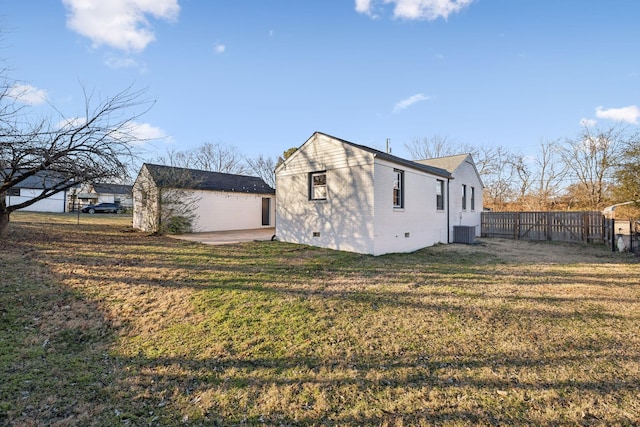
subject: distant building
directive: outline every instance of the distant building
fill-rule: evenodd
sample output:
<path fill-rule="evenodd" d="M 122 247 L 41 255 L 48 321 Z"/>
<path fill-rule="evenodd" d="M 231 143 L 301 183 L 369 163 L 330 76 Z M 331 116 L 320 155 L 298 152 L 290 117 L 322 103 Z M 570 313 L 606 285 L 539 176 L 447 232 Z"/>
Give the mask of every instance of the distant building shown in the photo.
<path fill-rule="evenodd" d="M 35 198 L 42 194 L 43 190 L 52 187 L 61 180 L 56 178 L 56 174 L 45 171 L 41 171 L 10 188 L 7 192 L 6 199 L 7 206 L 17 205 Z M 66 212 L 67 191 L 62 191 L 34 203 L 20 210 L 24 211 L 45 212 Z"/>
<path fill-rule="evenodd" d="M 133 208 L 132 185 L 101 183 L 85 183 L 76 190 L 74 202 L 74 194 L 73 189 L 70 193 L 69 202 L 69 211 L 92 204 L 103 203 L 115 203 L 120 205 L 125 208 L 129 209 Z"/>

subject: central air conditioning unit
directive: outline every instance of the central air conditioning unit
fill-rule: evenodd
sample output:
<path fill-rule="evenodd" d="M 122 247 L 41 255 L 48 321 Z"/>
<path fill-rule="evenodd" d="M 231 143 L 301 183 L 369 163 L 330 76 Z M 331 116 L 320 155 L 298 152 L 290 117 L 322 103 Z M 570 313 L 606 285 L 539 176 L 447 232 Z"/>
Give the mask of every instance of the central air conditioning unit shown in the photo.
<path fill-rule="evenodd" d="M 475 226 L 453 226 L 454 234 L 454 243 L 473 244 L 475 241 L 475 233 L 476 229 Z"/>

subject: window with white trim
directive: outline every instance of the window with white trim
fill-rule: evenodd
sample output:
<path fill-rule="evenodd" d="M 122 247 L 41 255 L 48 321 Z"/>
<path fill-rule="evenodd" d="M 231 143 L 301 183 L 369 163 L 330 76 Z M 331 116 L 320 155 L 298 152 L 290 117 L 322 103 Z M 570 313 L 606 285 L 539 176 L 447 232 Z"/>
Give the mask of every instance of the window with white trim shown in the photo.
<path fill-rule="evenodd" d="M 444 180 L 438 180 L 440 179 L 436 180 L 436 204 L 437 210 L 444 210 Z"/>
<path fill-rule="evenodd" d="M 462 184 L 462 210 L 466 210 L 467 208 L 467 186 L 464 184 Z"/>
<path fill-rule="evenodd" d="M 319 172 L 314 172 L 309 174 L 309 200 L 326 200 L 327 196 L 327 186 L 326 171 Z"/>
<path fill-rule="evenodd" d="M 393 187 L 393 208 L 404 208 L 404 171 L 396 169 L 392 172 L 394 173 L 393 178 L 394 176 Z"/>
<path fill-rule="evenodd" d="M 471 191 L 470 208 L 472 211 L 475 211 L 475 187 L 471 187 Z"/>

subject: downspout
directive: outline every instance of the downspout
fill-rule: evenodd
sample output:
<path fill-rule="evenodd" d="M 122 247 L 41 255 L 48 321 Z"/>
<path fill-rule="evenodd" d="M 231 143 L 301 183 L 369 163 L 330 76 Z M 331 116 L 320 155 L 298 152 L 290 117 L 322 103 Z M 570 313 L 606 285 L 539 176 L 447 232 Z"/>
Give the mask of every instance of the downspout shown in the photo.
<path fill-rule="evenodd" d="M 447 196 L 446 194 L 447 202 L 447 244 L 451 243 L 450 240 L 450 199 L 449 195 L 450 179 L 449 177 L 447 180 Z"/>

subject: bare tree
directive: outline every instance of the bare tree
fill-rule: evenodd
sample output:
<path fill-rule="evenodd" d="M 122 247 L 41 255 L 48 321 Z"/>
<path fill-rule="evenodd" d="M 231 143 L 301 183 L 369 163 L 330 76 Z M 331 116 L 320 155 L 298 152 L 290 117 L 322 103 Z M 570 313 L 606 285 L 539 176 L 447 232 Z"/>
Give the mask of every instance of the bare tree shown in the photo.
<path fill-rule="evenodd" d="M 514 153 L 509 161 L 513 172 L 513 177 L 518 180 L 513 182 L 514 192 L 514 200 L 513 202 L 523 208 L 530 209 L 530 194 L 533 178 L 533 173 L 524 156 L 520 154 L 516 155 Z"/>
<path fill-rule="evenodd" d="M 560 140 L 554 141 L 541 141 L 539 147 L 539 151 L 534 161 L 536 169 L 536 174 L 531 189 L 534 206 L 533 209 L 540 210 L 547 210 L 552 208 L 561 194 L 563 187 L 563 183 L 568 171 L 568 166 L 562 161 Z"/>
<path fill-rule="evenodd" d="M 418 160 L 427 159 L 450 156 L 465 153 L 471 153 L 472 155 L 478 150 L 473 147 L 461 143 L 448 137 L 439 135 L 435 135 L 431 137 L 414 138 L 411 142 L 404 145 L 413 160 Z"/>
<path fill-rule="evenodd" d="M 483 203 L 485 207 L 498 211 L 505 210 L 516 200 L 517 190 L 513 187 L 516 180 L 517 173 L 518 157 L 502 146 L 496 147 L 484 147 L 480 149 L 479 159 L 477 163 L 478 169 L 483 181 L 484 187 Z"/>
<path fill-rule="evenodd" d="M 82 117 L 66 117 L 56 110 L 60 117 L 34 120 L 24 108 L 16 108 L 16 101 L 9 91 L 10 85 L 6 83 L 0 94 L 0 235 L 6 234 L 11 213 L 84 182 L 117 180 L 128 176 L 134 157 L 134 143 L 140 140 L 135 134 L 135 120 L 150 108 L 151 103 L 141 99 L 144 92 L 129 87 L 111 97 L 96 100 L 95 95 L 84 91 L 85 107 Z M 37 196 L 14 205 L 7 205 L 6 196 L 10 189 L 33 177 L 41 178 L 42 189 Z M 129 113 L 132 109 L 138 111 L 142 106 L 142 113 Z"/>
<path fill-rule="evenodd" d="M 613 189 L 613 203 L 622 203 L 635 201 L 635 203 L 623 206 L 620 210 L 630 217 L 640 218 L 640 199 L 640 135 L 636 133 L 626 141 L 621 160 L 615 172 L 616 183 Z"/>
<path fill-rule="evenodd" d="M 234 174 L 246 174 L 248 170 L 244 161 L 244 157 L 241 152 L 237 147 L 223 144 L 219 142 L 214 143 L 206 142 L 194 150 L 193 154 L 194 158 L 193 160 L 194 168 L 202 170 Z"/>
<path fill-rule="evenodd" d="M 176 150 L 167 151 L 166 155 L 158 157 L 155 162 L 166 165 L 192 169 L 242 175 L 247 173 L 249 169 L 240 150 L 236 146 L 231 146 L 218 142 L 214 143 L 210 142 L 206 142 L 201 145 L 189 150 L 180 151 Z"/>
<path fill-rule="evenodd" d="M 621 162 L 623 151 L 627 140 L 626 129 L 622 127 L 616 126 L 605 129 L 591 128 L 586 125 L 576 139 L 567 139 L 561 154 L 563 160 L 569 171 L 571 178 L 575 179 L 575 184 L 571 186 L 574 200 L 579 201 L 577 207 L 596 210 L 603 209 L 610 201 L 608 191 L 613 183 L 615 170 Z"/>
<path fill-rule="evenodd" d="M 247 158 L 246 161 L 249 167 L 251 173 L 263 179 L 270 187 L 275 188 L 275 175 L 276 161 L 272 158 L 264 156 L 261 154 L 254 158 Z"/>

